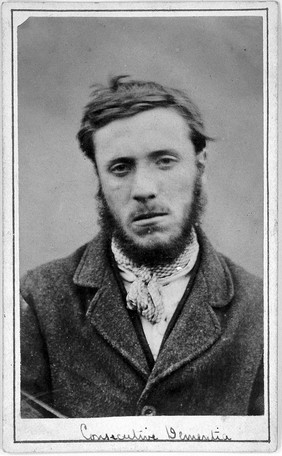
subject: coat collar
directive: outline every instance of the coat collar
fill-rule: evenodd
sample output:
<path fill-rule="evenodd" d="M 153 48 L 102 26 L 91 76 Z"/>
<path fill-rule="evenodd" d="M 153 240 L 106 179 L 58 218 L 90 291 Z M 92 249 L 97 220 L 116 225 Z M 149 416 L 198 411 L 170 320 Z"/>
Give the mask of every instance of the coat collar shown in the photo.
<path fill-rule="evenodd" d="M 232 278 L 228 267 L 225 260 L 221 254 L 217 253 L 202 230 L 198 229 L 197 231 L 198 239 L 200 246 L 201 259 L 200 270 L 199 270 L 205 284 L 209 304 L 213 307 L 220 307 L 224 306 L 230 302 L 234 295 L 234 287 Z"/>
<path fill-rule="evenodd" d="M 222 308 L 230 302 L 234 294 L 233 282 L 231 275 L 223 257 L 215 251 L 206 237 L 203 232 L 199 231 L 198 234 L 201 255 L 200 264 L 191 292 L 186 302 L 183 307 L 182 312 L 164 345 L 163 349 L 160 353 L 142 397 L 146 396 L 150 388 L 165 376 L 167 376 L 184 365 L 199 357 L 213 345 L 220 337 L 222 333 L 220 321 L 217 316 L 213 308 Z"/>
<path fill-rule="evenodd" d="M 74 284 L 84 287 L 95 288 L 99 289 L 103 282 L 106 268 L 107 268 L 109 263 L 108 248 L 108 243 L 101 231 L 87 246 L 77 268 L 73 277 Z"/>
<path fill-rule="evenodd" d="M 137 336 L 135 329 L 125 305 L 123 297 L 118 283 L 115 277 L 110 258 L 109 244 L 105 239 L 101 232 L 93 241 L 89 243 L 76 270 L 73 279 L 76 285 L 92 289 L 92 296 L 86 314 L 92 324 L 103 338 L 116 350 L 147 380 L 150 372 L 146 358 Z"/>
<path fill-rule="evenodd" d="M 184 307 L 156 362 L 155 366 L 151 374 L 142 348 L 139 342 L 136 332 L 125 305 L 121 292 L 110 263 L 109 247 L 104 237 L 101 233 L 88 245 L 74 275 L 73 282 L 79 286 L 95 289 L 95 295 L 88 307 L 87 314 L 92 324 L 105 340 L 134 366 L 144 378 L 152 377 L 156 380 L 170 373 L 199 355 L 206 350 L 220 337 L 221 331 L 220 324 L 212 308 L 219 308 L 229 304 L 234 294 L 233 282 L 227 265 L 223 257 L 215 251 L 205 235 L 201 230 L 197 230 L 201 257 L 199 269 L 192 290 Z"/>

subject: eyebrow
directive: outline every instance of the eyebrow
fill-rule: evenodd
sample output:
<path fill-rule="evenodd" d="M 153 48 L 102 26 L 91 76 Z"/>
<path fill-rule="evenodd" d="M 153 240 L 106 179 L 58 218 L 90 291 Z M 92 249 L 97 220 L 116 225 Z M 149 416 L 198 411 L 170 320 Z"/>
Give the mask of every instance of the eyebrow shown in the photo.
<path fill-rule="evenodd" d="M 174 149 L 161 149 L 157 150 L 153 150 L 147 154 L 151 157 L 157 157 L 161 155 L 171 154 L 177 156 L 179 156 L 179 153 Z M 126 156 L 120 156 L 112 159 L 109 163 L 115 163 L 119 161 L 128 162 L 126 161 L 130 162 L 135 160 L 135 157 L 128 155 Z"/>
<path fill-rule="evenodd" d="M 158 158 L 159 156 L 168 155 L 172 155 L 178 157 L 179 157 L 179 153 L 174 149 L 159 149 L 161 150 L 152 151 L 149 155 L 154 158 Z"/>

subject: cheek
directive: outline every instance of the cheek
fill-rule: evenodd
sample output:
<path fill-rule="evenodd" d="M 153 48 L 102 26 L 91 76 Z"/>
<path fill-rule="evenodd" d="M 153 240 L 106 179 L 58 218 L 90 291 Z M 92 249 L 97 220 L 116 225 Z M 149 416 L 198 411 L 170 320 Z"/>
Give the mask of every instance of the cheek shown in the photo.
<path fill-rule="evenodd" d="M 189 202 L 192 197 L 195 179 L 194 173 L 192 174 L 184 171 L 176 175 L 178 176 L 173 176 L 173 178 L 164 180 L 162 187 L 163 191 L 162 192 L 167 198 L 168 200 L 173 201 L 177 203 L 183 204 L 183 202 Z"/>
<path fill-rule="evenodd" d="M 110 209 L 119 219 L 123 218 L 126 213 L 128 209 L 128 193 L 127 189 L 124 185 L 118 184 L 112 184 L 108 182 L 104 184 L 101 181 L 102 190 L 104 194 L 105 198 Z"/>
<path fill-rule="evenodd" d="M 108 178 L 107 177 L 103 179 L 100 179 L 102 189 L 105 196 L 108 202 L 110 202 L 110 201 L 114 203 L 122 202 L 124 203 L 130 191 L 129 185 L 124 180 L 120 180 Z"/>

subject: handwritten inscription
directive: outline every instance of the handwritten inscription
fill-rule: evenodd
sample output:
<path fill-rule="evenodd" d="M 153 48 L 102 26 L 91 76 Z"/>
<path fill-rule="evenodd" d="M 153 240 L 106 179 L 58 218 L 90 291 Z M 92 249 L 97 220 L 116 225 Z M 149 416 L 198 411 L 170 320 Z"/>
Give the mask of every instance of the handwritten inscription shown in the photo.
<path fill-rule="evenodd" d="M 83 423 L 80 427 L 81 433 L 84 438 L 89 441 L 146 441 L 153 441 L 158 439 L 155 434 L 151 434 L 147 433 L 147 427 L 145 427 L 145 430 L 135 431 L 133 428 L 132 431 L 128 433 L 119 433 L 115 434 L 111 433 L 98 434 L 90 432 L 87 427 L 87 425 Z"/>
<path fill-rule="evenodd" d="M 166 433 L 169 440 L 193 441 L 231 441 L 231 437 L 230 439 L 225 433 L 221 435 L 217 427 L 216 430 L 212 430 L 208 433 L 207 434 L 203 434 L 199 433 L 193 434 L 186 432 L 175 430 L 175 428 L 171 427 L 170 428 L 166 427 Z"/>
<path fill-rule="evenodd" d="M 233 440 L 225 434 L 221 434 L 218 427 L 214 430 L 207 433 L 190 433 L 186 431 L 176 429 L 171 426 L 169 427 L 165 426 L 165 438 L 156 436 L 154 433 L 149 433 L 147 427 L 137 431 L 134 429 L 128 432 L 122 433 L 114 433 L 110 432 L 100 433 L 96 433 L 90 430 L 84 422 L 80 426 L 80 431 L 84 439 L 88 441 L 159 441 L 165 440 L 178 441 L 216 441 L 220 442 Z"/>

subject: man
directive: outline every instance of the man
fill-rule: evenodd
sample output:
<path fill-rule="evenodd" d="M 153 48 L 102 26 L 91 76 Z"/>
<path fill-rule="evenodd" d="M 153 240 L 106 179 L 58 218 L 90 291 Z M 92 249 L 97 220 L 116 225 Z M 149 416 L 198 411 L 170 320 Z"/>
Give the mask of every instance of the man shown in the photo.
<path fill-rule="evenodd" d="M 47 404 L 64 416 L 71 417 L 121 416 L 132 415 L 258 415 L 264 412 L 263 389 L 263 321 L 262 292 L 260 281 L 227 258 L 215 251 L 200 228 L 200 217 L 205 201 L 202 189 L 202 178 L 205 170 L 207 137 L 199 111 L 185 93 L 150 82 L 128 81 L 123 76 L 112 79 L 110 87 L 96 87 L 86 108 L 78 136 L 81 149 L 93 163 L 99 181 L 98 204 L 102 231 L 94 240 L 65 259 L 55 261 L 29 272 L 22 282 L 22 299 L 21 332 L 22 388 L 25 394 Z"/>

